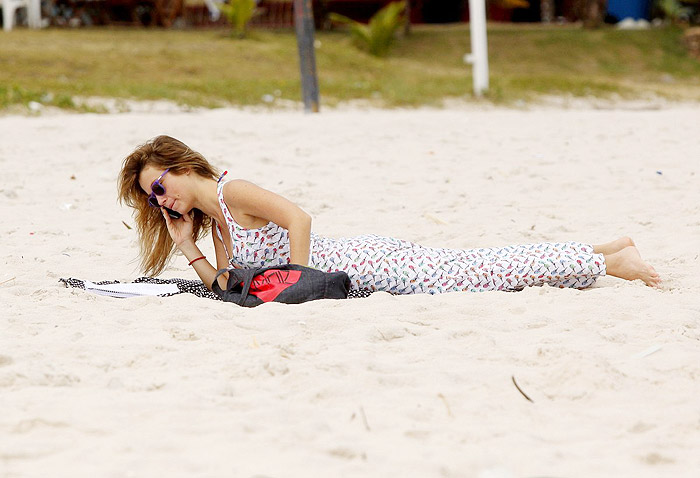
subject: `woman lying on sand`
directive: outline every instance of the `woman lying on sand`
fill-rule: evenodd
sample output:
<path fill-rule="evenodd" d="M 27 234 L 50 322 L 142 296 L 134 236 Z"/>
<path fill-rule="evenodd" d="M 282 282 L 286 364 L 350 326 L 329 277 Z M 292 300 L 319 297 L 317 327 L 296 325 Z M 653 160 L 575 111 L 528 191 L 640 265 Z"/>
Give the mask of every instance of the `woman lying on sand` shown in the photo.
<path fill-rule="evenodd" d="M 350 276 L 353 288 L 385 291 L 396 294 L 439 293 L 455 291 L 520 290 L 527 286 L 548 284 L 559 287 L 587 288 L 599 277 L 606 274 L 628 280 L 640 279 L 650 286 L 658 286 L 661 278 L 650 265 L 643 261 L 632 240 L 626 237 L 604 244 L 592 246 L 576 242 L 531 244 L 498 248 L 460 250 L 425 247 L 398 239 L 369 235 L 338 239 L 323 238 L 311 232 L 311 217 L 296 205 L 280 196 L 241 179 L 225 180 L 202 156 L 174 138 L 159 136 L 139 147 L 124 160 L 119 179 L 119 199 L 135 209 L 135 219 L 140 237 L 142 267 L 149 273 L 161 273 L 176 247 L 182 252 L 206 286 L 210 288 L 218 269 L 233 267 L 257 268 L 288 263 L 307 265 L 327 272 L 344 271 Z M 216 268 L 204 257 L 196 243 L 211 227 L 216 257 Z M 219 279 L 222 288 L 226 287 L 226 275 Z"/>

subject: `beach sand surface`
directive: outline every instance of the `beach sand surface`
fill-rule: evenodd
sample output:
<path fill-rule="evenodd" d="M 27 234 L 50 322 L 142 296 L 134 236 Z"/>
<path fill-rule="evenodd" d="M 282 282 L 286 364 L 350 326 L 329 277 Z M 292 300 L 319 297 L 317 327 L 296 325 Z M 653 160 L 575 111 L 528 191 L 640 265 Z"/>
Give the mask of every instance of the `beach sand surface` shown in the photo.
<path fill-rule="evenodd" d="M 697 477 L 700 466 L 700 146 L 697 105 L 680 105 L 648 110 L 450 108 L 445 110 L 336 110 L 316 115 L 227 109 L 175 113 L 69 114 L 0 117 L 0 196 L 2 251 L 0 281 L 0 477 L 228 477 L 257 478 L 362 477 L 478 478 L 553 477 Z M 665 280 L 660 290 L 604 276 L 590 290 L 531 288 L 515 294 L 499 292 L 404 296 L 375 293 L 370 298 L 291 305 L 270 304 L 252 310 L 192 296 L 115 299 L 63 287 L 58 278 L 129 281 L 139 277 L 137 238 L 130 210 L 116 202 L 116 179 L 123 157 L 139 144 L 158 134 L 171 134 L 205 155 L 216 166 L 290 198 L 311 214 L 315 233 L 336 237 L 373 233 L 399 237 L 429 246 L 469 248 L 549 241 L 605 242 L 628 234 Z M 197 278 L 183 257 L 177 256 L 162 277 Z M 205 254 L 214 257 L 209 236 L 200 243 Z"/>

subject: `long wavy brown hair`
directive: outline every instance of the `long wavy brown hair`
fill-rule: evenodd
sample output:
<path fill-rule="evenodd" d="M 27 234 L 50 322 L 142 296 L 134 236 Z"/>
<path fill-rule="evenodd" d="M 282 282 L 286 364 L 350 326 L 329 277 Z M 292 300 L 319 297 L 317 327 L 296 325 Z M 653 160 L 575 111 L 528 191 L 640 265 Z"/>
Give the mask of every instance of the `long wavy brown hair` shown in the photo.
<path fill-rule="evenodd" d="M 159 208 L 151 207 L 148 203 L 148 195 L 140 187 L 139 176 L 143 168 L 151 166 L 161 169 L 170 169 L 170 174 L 183 174 L 187 169 L 203 177 L 217 179 L 218 173 L 200 153 L 192 150 L 182 142 L 169 136 L 161 135 L 150 140 L 137 148 L 124 159 L 118 180 L 118 195 L 120 202 L 134 208 L 134 218 L 139 236 L 141 267 L 146 274 L 156 275 L 162 272 L 175 251 L 175 247 Z M 195 241 L 204 236 L 211 225 L 211 219 L 198 209 L 192 209 L 191 214 L 193 221 L 193 237 Z"/>

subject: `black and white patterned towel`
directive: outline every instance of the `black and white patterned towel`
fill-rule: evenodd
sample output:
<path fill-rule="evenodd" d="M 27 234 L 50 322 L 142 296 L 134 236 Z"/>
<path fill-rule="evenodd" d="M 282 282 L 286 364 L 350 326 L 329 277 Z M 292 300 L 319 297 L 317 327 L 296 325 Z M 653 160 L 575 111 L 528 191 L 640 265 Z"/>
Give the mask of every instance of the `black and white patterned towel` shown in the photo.
<path fill-rule="evenodd" d="M 163 297 L 173 296 L 182 293 L 189 293 L 198 297 L 221 301 L 221 298 L 206 288 L 202 281 L 176 278 L 172 279 L 161 279 L 149 277 L 140 277 L 129 283 L 122 283 L 118 281 L 107 281 L 93 282 L 72 278 L 63 278 L 59 279 L 66 287 L 79 288 L 100 294 L 119 298 L 152 295 Z M 366 289 L 353 290 L 348 293 L 348 298 L 362 298 L 370 296 L 373 291 Z M 177 289 L 169 288 L 167 292 L 159 292 L 147 286 L 150 285 L 174 285 Z M 122 285 L 129 285 L 128 290 L 123 289 Z M 144 288 L 137 285 L 143 284 Z"/>

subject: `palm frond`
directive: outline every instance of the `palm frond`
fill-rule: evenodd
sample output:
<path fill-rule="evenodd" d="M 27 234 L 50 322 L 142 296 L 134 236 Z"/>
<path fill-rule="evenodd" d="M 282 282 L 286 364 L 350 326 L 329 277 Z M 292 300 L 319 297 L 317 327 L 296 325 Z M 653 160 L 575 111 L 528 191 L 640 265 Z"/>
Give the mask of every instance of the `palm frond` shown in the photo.
<path fill-rule="evenodd" d="M 403 25 L 403 16 L 406 6 L 406 1 L 399 1 L 390 3 L 377 12 L 366 25 L 339 14 L 331 13 L 330 17 L 331 21 L 348 25 L 354 42 L 359 48 L 365 49 L 371 54 L 377 56 L 385 56 L 393 43 L 398 29 Z"/>

